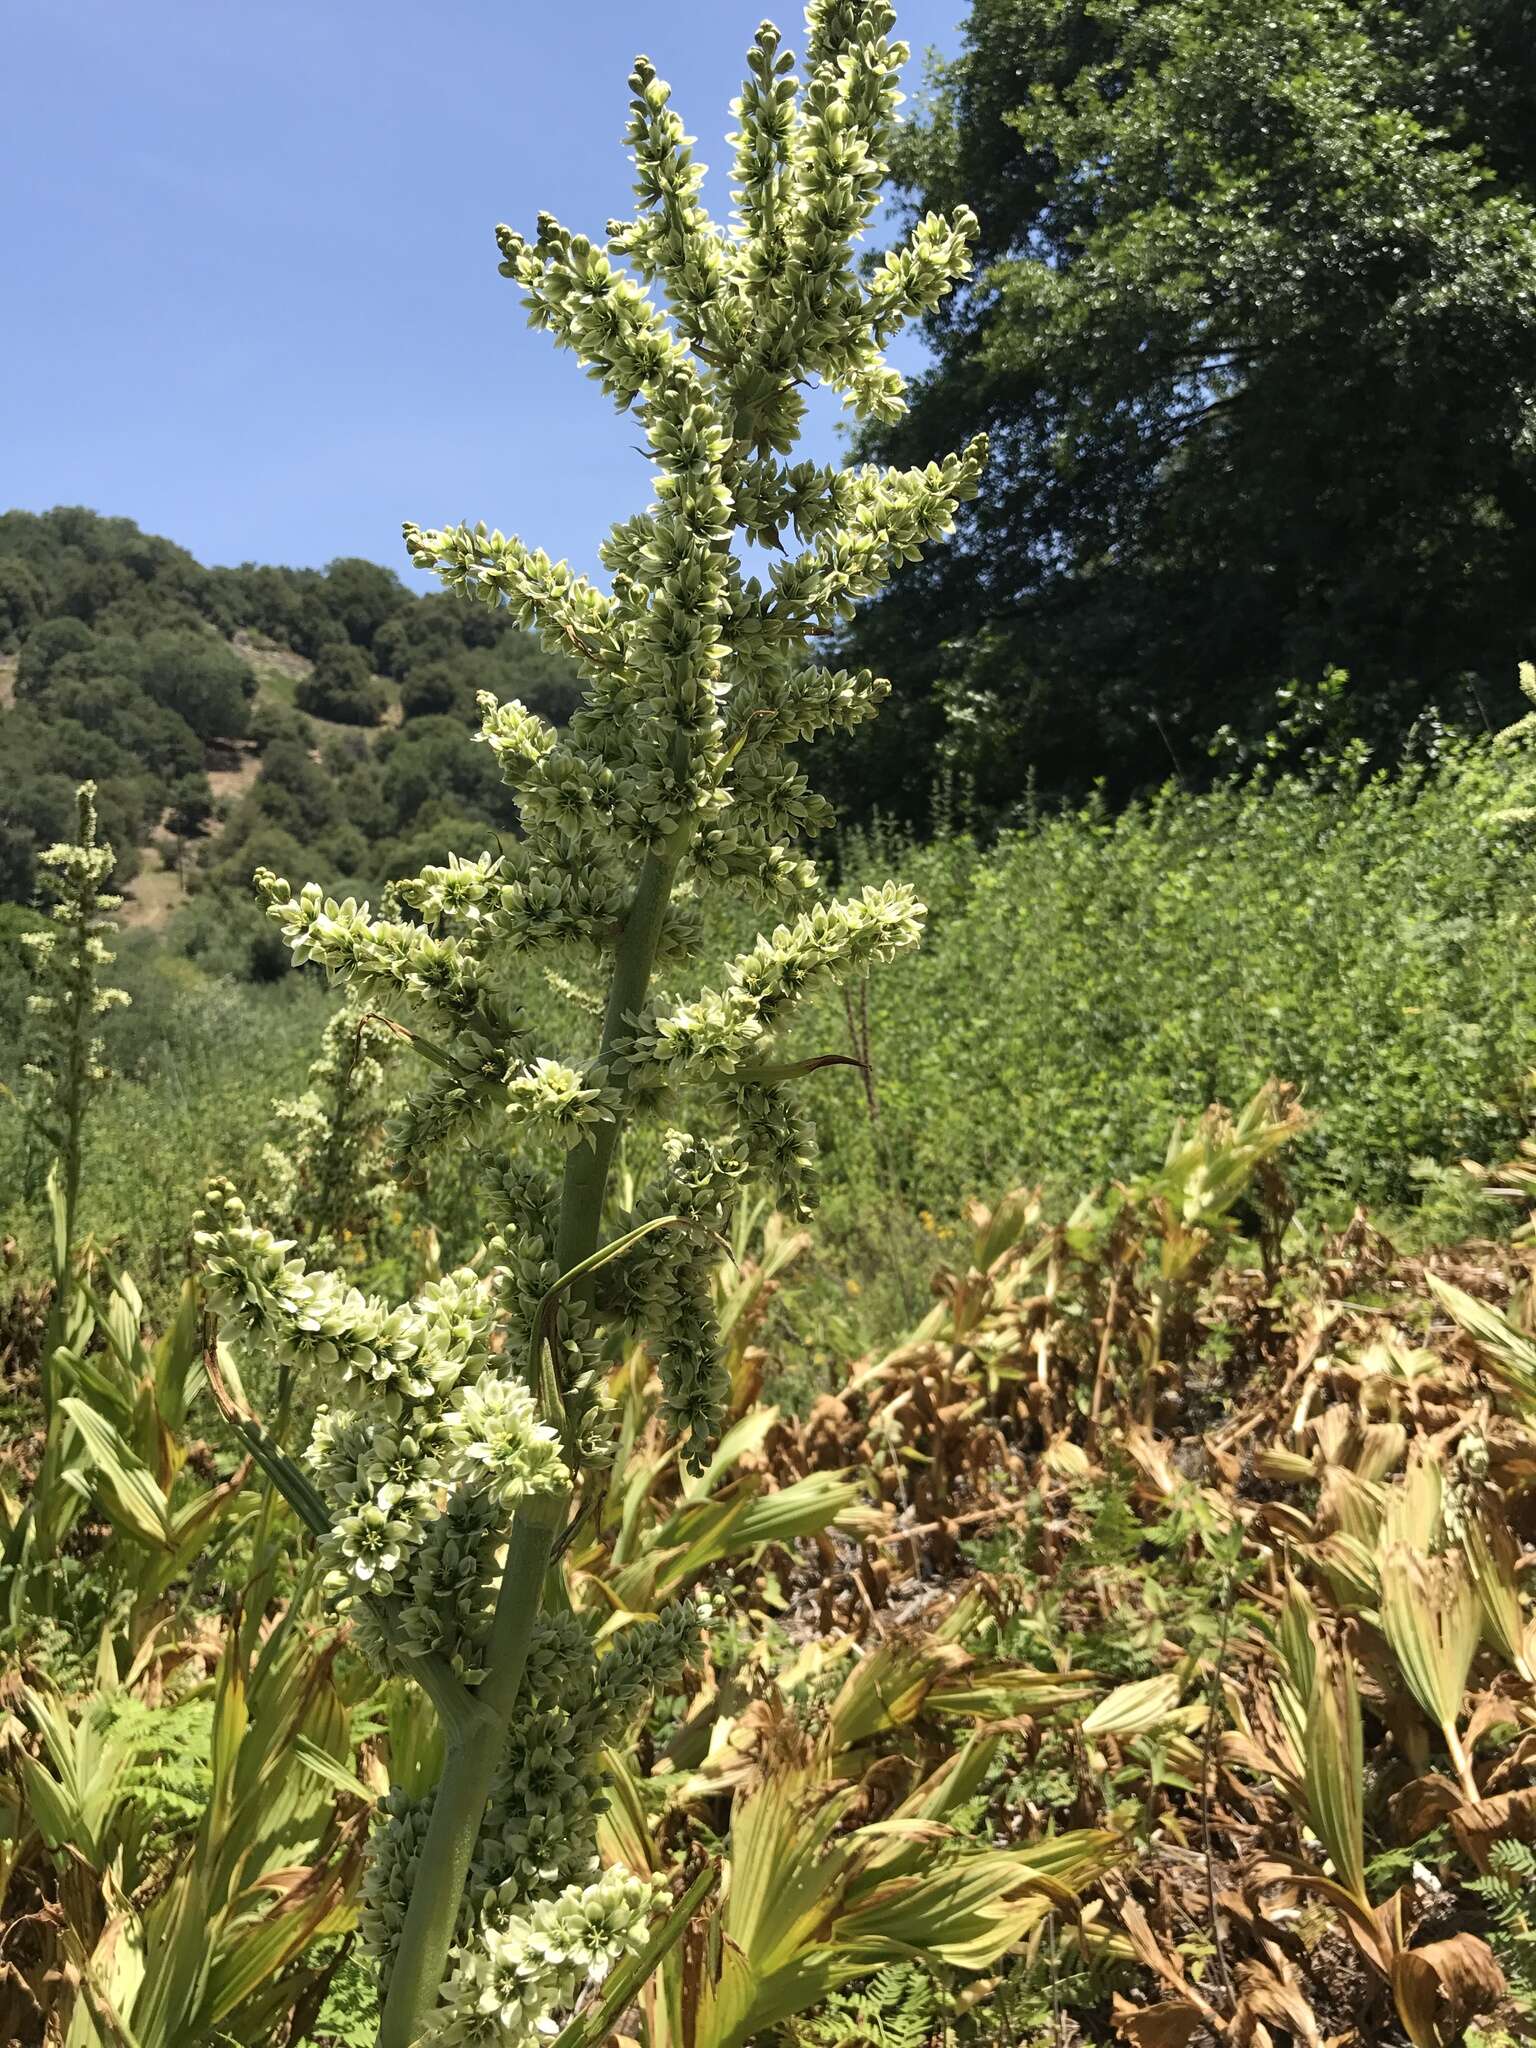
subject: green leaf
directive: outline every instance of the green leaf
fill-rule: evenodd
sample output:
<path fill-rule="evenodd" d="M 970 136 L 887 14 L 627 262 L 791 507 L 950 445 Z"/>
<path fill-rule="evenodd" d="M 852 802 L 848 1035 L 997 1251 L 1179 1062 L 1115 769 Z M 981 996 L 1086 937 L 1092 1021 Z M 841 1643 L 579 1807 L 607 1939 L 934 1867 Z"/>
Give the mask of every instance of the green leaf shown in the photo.
<path fill-rule="evenodd" d="M 1369 1911 L 1370 1903 L 1366 1886 L 1364 1844 L 1364 1770 L 1361 1714 L 1352 1658 L 1336 1655 L 1324 1642 L 1316 1644 L 1303 1745 L 1307 1801 L 1312 1825 L 1331 1858 L 1340 1881 Z"/>
<path fill-rule="evenodd" d="M 60 1405 L 85 1444 L 105 1506 L 114 1521 L 143 1542 L 159 1548 L 174 1548 L 176 1538 L 166 1497 L 147 1468 L 117 1430 L 82 1399 L 69 1396 Z"/>
<path fill-rule="evenodd" d="M 30 1811 L 45 1841 L 52 1850 L 81 1845 L 78 1838 L 84 1819 L 69 1800 L 64 1786 L 32 1758 L 22 1750 L 17 1757 Z"/>
<path fill-rule="evenodd" d="M 376 1795 L 348 1768 L 304 1735 L 298 1735 L 293 1744 L 294 1753 L 302 1765 L 334 1788 L 371 1806 L 376 1803 Z"/>
<path fill-rule="evenodd" d="M 1481 1357 L 1527 1415 L 1536 1415 L 1536 1345 L 1496 1310 L 1434 1274 L 1425 1273 L 1427 1284 L 1454 1321 L 1474 1339 Z"/>
<path fill-rule="evenodd" d="M 197 1290 L 190 1278 L 182 1283 L 175 1318 L 152 1352 L 151 1367 L 158 1409 L 165 1426 L 174 1431 L 183 1428 L 191 1402 L 195 1398 L 202 1376 L 202 1319 Z"/>

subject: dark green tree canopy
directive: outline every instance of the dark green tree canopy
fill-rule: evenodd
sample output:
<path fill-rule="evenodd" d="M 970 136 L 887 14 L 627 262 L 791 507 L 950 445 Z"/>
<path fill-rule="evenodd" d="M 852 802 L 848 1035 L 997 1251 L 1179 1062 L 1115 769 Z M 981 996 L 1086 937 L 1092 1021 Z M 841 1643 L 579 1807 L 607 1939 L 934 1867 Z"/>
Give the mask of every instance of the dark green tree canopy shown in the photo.
<path fill-rule="evenodd" d="M 409 595 L 394 572 L 361 558 L 346 557 L 330 562 L 325 573 L 328 606 L 354 645 L 370 649 L 379 630 L 402 605 L 409 602 Z"/>
<path fill-rule="evenodd" d="M 177 713 L 201 739 L 243 737 L 248 729 L 250 701 L 256 691 L 251 669 L 213 632 L 181 629 L 152 632 L 140 643 L 137 678 L 146 694 L 159 704 Z"/>
<path fill-rule="evenodd" d="M 954 545 L 908 570 L 856 627 L 856 653 L 893 675 L 897 705 L 843 761 L 844 796 L 920 816 L 942 765 L 975 779 L 984 806 L 1006 811 L 1032 774 L 1044 791 L 1077 791 L 1102 774 L 1122 792 L 1179 770 L 1198 776 L 1215 729 L 1266 730 L 1279 686 L 1348 670 L 1347 719 L 1369 738 L 1395 741 L 1427 703 L 1470 721 L 1502 717 L 1536 630 L 1536 84 L 1536 21 L 1526 0 L 1022 0 L 974 0 L 962 56 L 942 70 L 896 166 L 915 210 L 974 202 L 983 228 L 977 275 L 928 324 L 936 361 L 907 419 L 870 437 L 879 458 L 912 462 L 950 445 L 960 421 L 990 429 L 994 458 Z"/>
<path fill-rule="evenodd" d="M 197 771 L 178 779 L 170 788 L 166 823 L 169 830 L 179 838 L 195 838 L 208 823 L 214 812 L 214 798 L 206 772 Z"/>
<path fill-rule="evenodd" d="M 351 641 L 322 645 L 311 673 L 298 684 L 293 701 L 299 711 L 339 723 L 356 726 L 371 726 L 380 723 L 385 705 L 374 683 L 366 655 Z"/>

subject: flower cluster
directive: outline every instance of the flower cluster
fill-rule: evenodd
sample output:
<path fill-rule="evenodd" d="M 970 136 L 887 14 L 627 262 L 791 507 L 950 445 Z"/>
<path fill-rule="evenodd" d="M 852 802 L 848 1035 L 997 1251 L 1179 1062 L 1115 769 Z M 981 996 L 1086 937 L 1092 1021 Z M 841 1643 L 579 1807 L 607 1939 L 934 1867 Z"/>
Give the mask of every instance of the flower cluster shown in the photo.
<path fill-rule="evenodd" d="M 652 63 L 638 59 L 629 83 L 636 214 L 596 241 L 541 215 L 531 236 L 499 227 L 500 262 L 532 318 L 629 416 L 653 468 L 651 504 L 614 527 L 600 551 L 607 588 L 487 524 L 405 528 L 410 559 L 469 600 L 505 610 L 582 674 L 581 708 L 559 729 L 520 704 L 481 699 L 482 737 L 515 797 L 520 829 L 498 853 L 451 859 L 395 886 L 385 913 L 262 873 L 257 883 L 295 955 L 398 1019 L 424 1066 L 397 1126 L 401 1152 L 453 1141 L 481 1159 L 488 1214 L 484 1261 L 402 1305 L 365 1297 L 250 1220 L 227 1188 L 211 1192 L 199 1239 L 208 1281 L 236 1331 L 327 1385 L 309 1463 L 332 1526 L 322 1540 L 334 1592 L 385 1669 L 430 1658 L 486 1700 L 522 1684 L 493 1767 L 468 1743 L 451 1756 L 431 1810 L 481 1813 L 443 2002 L 414 1939 L 386 2003 L 386 2039 L 519 2043 L 539 2035 L 642 1936 L 655 1901 L 651 1881 L 596 1869 L 597 1754 L 695 1625 L 687 1609 L 630 1630 L 599 1659 L 580 1620 L 559 1614 L 504 1634 L 501 1614 L 542 1595 L 503 1577 L 516 1545 L 559 1524 L 572 1483 L 604 1453 L 603 1368 L 625 1330 L 643 1336 L 662 1378 L 666 1411 L 691 1460 L 703 1458 L 727 1403 L 707 1280 L 718 1237 L 745 1182 L 764 1179 L 797 1214 L 806 1208 L 816 1144 L 792 1084 L 811 1065 L 782 1046 L 800 997 L 819 980 L 861 973 L 919 938 L 923 907 L 894 884 L 828 903 L 801 842 L 830 822 L 795 749 L 872 716 L 888 686 L 874 674 L 825 669 L 814 652 L 899 565 L 947 533 L 982 473 L 984 442 L 913 471 L 833 468 L 792 458 L 810 383 L 835 388 L 858 417 L 889 418 L 904 402 L 884 344 L 966 274 L 975 224 L 968 212 L 922 220 L 907 245 L 866 268 L 857 247 L 877 205 L 905 57 L 887 0 L 810 0 L 802 64 L 766 24 L 753 42 L 734 135 L 734 218 L 718 226 L 702 206 L 703 169 Z M 396 1798 L 375 1838 L 363 1927 L 387 1977 L 403 1926 L 427 1913 L 429 1814 Z M 711 978 L 699 956 L 700 898 L 725 883 L 762 905 L 770 930 Z M 658 1170 L 622 1217 L 607 1200 L 619 1134 L 641 1117 L 665 1125 Z M 562 988 L 605 987 L 595 1007 L 571 1003 L 569 1033 L 535 1033 L 512 994 L 532 970 Z M 652 993 L 661 967 L 680 992 Z"/>
<path fill-rule="evenodd" d="M 489 1619 L 490 1541 L 505 1529 L 509 1507 L 535 1493 L 558 1493 L 570 1482 L 554 1428 L 539 1417 L 532 1391 L 499 1369 L 486 1347 L 493 1307 L 489 1284 L 468 1269 L 447 1275 L 407 1305 L 392 1308 L 295 1256 L 293 1244 L 250 1222 L 240 1199 L 222 1185 L 210 1189 L 196 1238 L 208 1289 L 234 1325 L 281 1363 L 324 1376 L 343 1404 L 321 1406 L 306 1457 L 332 1525 L 320 1544 L 330 1594 L 343 1611 L 355 1611 L 386 1668 L 398 1661 L 389 1645 L 437 1648 L 465 1669 L 475 1668 Z"/>
<path fill-rule="evenodd" d="M 554 2007 L 570 2004 L 583 1987 L 541 1937 L 552 1930 L 549 1907 L 558 1907 L 560 1923 L 574 1927 L 571 1914 L 596 1915 L 592 1927 L 615 1926 L 610 1914 L 617 1901 L 634 1904 L 636 1932 L 649 1922 L 658 1888 L 623 1871 L 601 1872 L 596 1836 L 605 1801 L 598 1758 L 602 1745 L 614 1741 L 652 1688 L 673 1673 L 698 1633 L 699 1612 L 685 1600 L 656 1620 L 629 1629 L 600 1655 L 584 1623 L 569 1613 L 543 1616 L 536 1624 L 523 1684 L 523 1702 L 500 1757 L 474 1862 L 456 1973 L 447 1990 L 441 2041 L 506 2040 L 487 2025 L 486 1995 L 491 1961 L 520 1964 L 520 1999 L 532 2039 Z M 384 1821 L 372 1840 L 363 1889 L 360 1928 L 386 1973 L 420 1868 L 426 1806 L 393 1792 L 385 1802 Z M 604 1963 L 616 1959 L 623 1946 L 601 1952 Z"/>
<path fill-rule="evenodd" d="M 550 2012 L 573 2007 L 586 1990 L 599 1986 L 615 1962 L 644 1948 L 658 1902 L 665 1894 L 665 1881 L 614 1867 L 585 1886 L 568 1886 L 555 1897 L 536 1901 L 526 1912 L 510 1916 L 504 1926 L 484 1926 L 463 1946 L 445 1994 L 450 2013 L 435 2039 L 446 2048 L 484 2044 L 498 2048 L 533 2048 L 550 2040 Z"/>
<path fill-rule="evenodd" d="M 728 965 L 723 992 L 707 989 L 692 1002 L 654 1006 L 623 1044 L 624 1071 L 641 1087 L 658 1077 L 670 1080 L 736 1073 L 756 1059 L 760 1063 L 775 1026 L 820 973 L 841 980 L 917 942 L 924 912 L 907 886 L 888 882 L 846 902 L 816 906 L 793 922 L 757 939 L 752 949 Z"/>

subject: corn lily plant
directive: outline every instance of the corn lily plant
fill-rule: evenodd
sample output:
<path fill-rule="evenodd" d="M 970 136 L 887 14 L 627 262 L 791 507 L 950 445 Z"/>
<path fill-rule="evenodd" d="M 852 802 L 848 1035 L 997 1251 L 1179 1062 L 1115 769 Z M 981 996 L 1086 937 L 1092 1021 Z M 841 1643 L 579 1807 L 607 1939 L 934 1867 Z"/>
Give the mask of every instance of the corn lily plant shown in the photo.
<path fill-rule="evenodd" d="M 101 1646 L 94 1689 L 78 1700 L 22 1685 L 16 1696 L 31 1738 L 0 1751 L 0 1919 L 14 1935 L 0 1992 L 0 2039 L 57 2041 L 65 2048 L 179 2048 L 214 2042 L 266 2048 L 297 2013 L 317 2011 L 326 1980 L 316 1945 L 350 1926 L 367 1792 L 352 1776 L 350 1714 L 332 1676 L 337 1647 L 289 1605 L 256 1651 L 247 1652 L 238 1627 L 227 1632 L 212 1676 L 198 1677 L 205 1647 L 147 1642 L 120 1672 L 108 1637 Z M 169 1833 L 156 1771 L 170 1753 L 186 1768 L 202 1725 L 211 1791 L 194 1833 Z"/>
<path fill-rule="evenodd" d="M 815 380 L 839 392 L 860 419 L 899 414 L 903 382 L 882 349 L 905 321 L 934 307 L 967 268 L 973 217 L 929 218 L 867 275 L 854 249 L 878 202 L 905 55 L 886 0 L 812 0 L 800 72 L 772 26 L 758 29 L 736 115 L 733 221 L 717 227 L 699 203 L 704 172 L 650 62 L 636 61 L 628 132 L 640 209 L 596 243 L 542 216 L 533 239 L 499 228 L 501 261 L 533 317 L 634 420 L 655 468 L 655 500 L 604 542 L 608 589 L 485 525 L 405 530 L 411 558 L 472 601 L 503 608 L 581 668 L 585 700 L 566 730 L 484 697 L 483 736 L 518 796 L 523 832 L 510 850 L 428 869 L 398 889 L 409 915 L 387 918 L 264 873 L 258 882 L 293 949 L 377 1004 L 401 1005 L 431 1076 L 404 1111 L 401 1147 L 472 1146 L 483 1156 L 488 1259 L 393 1307 L 301 1262 L 222 1186 L 211 1192 L 199 1235 L 207 1281 L 233 1328 L 330 1389 L 302 1473 L 245 1421 L 246 1438 L 316 1532 L 335 1597 L 379 1671 L 412 1675 L 430 1694 L 446 1729 L 444 1772 L 430 1800 L 395 1795 L 372 1843 L 364 1923 L 385 1989 L 379 2044 L 532 2042 L 577 2008 L 618 1962 L 654 1961 L 662 1880 L 596 1860 L 601 1751 L 695 1631 L 685 1603 L 619 1634 L 600 1659 L 580 1620 L 545 1600 L 551 1562 L 611 1456 L 605 1365 L 620 1334 L 643 1335 L 658 1361 L 668 1423 L 691 1465 L 703 1462 L 729 1394 L 708 1283 L 719 1234 L 743 1185 L 761 1180 L 791 1214 L 805 1211 L 815 1144 L 790 1084 L 825 1060 L 795 1061 L 780 1044 L 799 997 L 816 979 L 856 975 L 919 938 L 922 907 L 893 883 L 829 902 L 795 840 L 830 821 L 790 750 L 819 731 L 867 719 L 887 687 L 877 677 L 818 666 L 811 647 L 951 523 L 978 483 L 984 444 L 917 471 L 839 470 L 789 458 Z M 515 999 L 519 978 L 586 958 L 604 977 L 601 1021 L 587 1045 L 538 1043 Z M 771 921 L 758 941 L 703 982 L 697 897 L 715 885 L 753 896 Z M 618 1138 L 637 1117 L 660 1127 L 658 1172 L 617 1219 L 606 1197 Z"/>
<path fill-rule="evenodd" d="M 386 1141 L 389 1106 L 385 1075 L 400 1043 L 387 1022 L 353 1003 L 338 1009 L 324 1030 L 320 1055 L 310 1067 L 304 1092 L 272 1104 L 278 1136 L 263 1151 L 263 1207 L 269 1221 L 303 1241 L 312 1257 L 340 1260 L 347 1237 L 360 1236 L 377 1224 L 396 1192 Z"/>
<path fill-rule="evenodd" d="M 114 957 L 109 944 L 120 899 L 107 890 L 115 862 L 112 847 L 98 839 L 95 785 L 87 781 L 78 788 L 76 837 L 48 848 L 41 857 L 49 926 L 23 938 L 32 955 L 25 1113 L 52 1159 L 47 1181 L 52 1294 L 39 1352 L 38 1386 L 45 1439 L 37 1477 L 24 1506 L 0 1494 L 0 1608 L 17 1624 L 29 1609 L 46 1612 L 53 1594 L 50 1567 L 81 1515 L 92 1489 L 82 1475 L 88 1452 L 66 1402 L 86 1389 L 79 1384 L 100 1317 L 89 1283 L 90 1259 L 80 1243 L 79 1223 L 87 1118 L 110 1078 L 99 1030 L 101 1018 L 130 1001 L 127 992 L 104 981 Z M 121 1354 L 122 1321 L 109 1317 L 103 1337 L 113 1365 Z M 172 1361 L 163 1376 L 174 1381 L 180 1368 Z"/>
<path fill-rule="evenodd" d="M 84 1158 L 84 1131 L 90 1108 L 109 1081 L 104 1046 L 97 1033 L 100 1018 L 131 1000 L 125 990 L 106 984 L 101 977 L 114 958 L 107 941 L 115 929 L 111 914 L 122 900 L 107 890 L 115 862 L 112 846 L 98 840 L 95 784 L 86 781 L 77 791 L 77 837 L 48 848 L 39 858 L 46 875 L 51 929 L 23 936 L 33 956 L 34 986 L 27 1002 L 35 1022 L 25 1070 L 33 1084 L 31 1116 L 57 1160 L 51 1191 L 56 1188 L 54 1254 L 56 1293 L 63 1294 L 77 1240 Z"/>
<path fill-rule="evenodd" d="M 868 1790 L 834 1775 L 850 1768 L 826 1740 L 812 1743 L 788 1719 L 768 1725 L 754 1772 L 744 1773 L 732 1803 L 730 1880 L 695 1942 L 670 1952 L 642 2004 L 646 2039 L 656 2048 L 740 2048 L 773 2035 L 839 1987 L 895 1961 L 920 1955 L 931 1967 L 974 1973 L 991 1968 L 1061 1911 L 1079 1915 L 1079 1895 L 1114 1866 L 1124 1849 L 1110 1831 L 1077 1829 L 1010 1849 L 969 1841 L 953 1819 L 978 1792 L 998 1745 L 983 1729 L 974 1733 L 932 1773 L 909 1784 L 886 1818 L 860 1825 L 857 1816 Z M 612 1848 L 642 1867 L 653 1850 L 639 1788 L 615 1762 L 615 1814 L 606 1825 Z"/>
<path fill-rule="evenodd" d="M 809 1244 L 809 1233 L 791 1230 L 776 1211 L 762 1218 L 759 1205 L 743 1204 L 733 1222 L 733 1248 L 719 1252 L 710 1281 L 719 1324 L 720 1357 L 731 1387 L 723 1428 L 706 1463 L 687 1470 L 663 1410 L 663 1393 L 644 1343 L 631 1344 L 608 1380 L 615 1416 L 614 1449 L 599 1498 L 565 1555 L 574 1603 L 617 1616 L 656 1609 L 722 1564 L 756 1560 L 764 1551 L 836 1530 L 864 1536 L 883 1528 L 883 1516 L 869 1503 L 865 1485 L 841 1472 L 811 1471 L 770 1487 L 763 1448 L 782 1419 L 778 1408 L 755 1401 L 766 1360 L 749 1341 L 778 1278 Z"/>
<path fill-rule="evenodd" d="M 611 1858 L 643 1870 L 661 1865 L 657 1838 L 729 1798 L 729 1873 L 689 1943 L 670 1952 L 638 2003 L 644 2040 L 655 2048 L 744 2048 L 748 2041 L 799 2037 L 792 2022 L 841 1986 L 915 1955 L 930 1969 L 979 1973 L 1038 1937 L 1055 1912 L 1068 1916 L 1080 1941 L 1093 1942 L 1098 1909 L 1081 1896 L 1122 1861 L 1128 1845 L 1108 1829 L 1076 1828 L 1008 1848 L 978 1839 L 964 1820 L 1022 1714 L 1037 1722 L 1070 1708 L 1091 1692 L 1093 1674 L 1029 1668 L 981 1647 L 996 1621 L 999 1588 L 979 1580 L 965 1593 L 863 1649 L 850 1639 L 810 1642 L 748 1700 L 734 1685 L 702 1698 L 662 1755 L 648 1789 L 616 1758 L 609 1761 L 614 1798 L 601 1832 Z M 821 1712 L 804 1715 L 805 1699 L 846 1665 L 846 1674 Z M 666 1804 L 659 1828 L 650 1812 L 658 1788 Z"/>
<path fill-rule="evenodd" d="M 174 1319 L 157 1341 L 144 1333 L 142 1300 L 130 1275 L 116 1271 L 79 1236 L 87 1116 L 110 1079 L 99 1031 L 101 1018 L 130 999 L 105 981 L 118 898 L 106 892 L 115 855 L 98 837 L 94 786 L 86 782 L 77 793 L 77 837 L 50 848 L 42 857 L 51 904 L 49 928 L 26 936 L 34 957 L 28 1114 L 55 1156 L 47 1183 L 53 1292 L 39 1354 L 38 1386 L 43 1414 L 43 1451 L 28 1496 L 18 1505 L 0 1492 L 0 1608 L 14 1627 L 53 1611 L 58 1595 L 57 1559 L 89 1506 L 106 1525 L 107 1540 L 92 1544 L 92 1575 L 112 1612 L 119 1594 L 132 1603 L 125 1623 L 130 1656 L 153 1624 L 164 1620 L 166 1598 L 193 1562 L 228 1540 L 249 1511 L 237 1497 L 245 1468 L 217 1488 L 179 1486 L 188 1457 L 187 1418 L 202 1382 L 202 1334 L 195 1288 L 185 1283 Z"/>

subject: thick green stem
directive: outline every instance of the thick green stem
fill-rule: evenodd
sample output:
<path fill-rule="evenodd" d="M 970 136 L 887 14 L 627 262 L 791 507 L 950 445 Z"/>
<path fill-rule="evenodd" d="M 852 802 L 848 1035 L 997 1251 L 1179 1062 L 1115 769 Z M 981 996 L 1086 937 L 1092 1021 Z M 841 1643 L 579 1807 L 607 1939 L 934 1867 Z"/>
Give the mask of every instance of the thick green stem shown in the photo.
<path fill-rule="evenodd" d="M 54 1352 L 66 1339 L 78 1277 L 75 1259 L 83 1169 L 83 1133 L 91 1024 L 90 985 L 81 968 L 71 983 L 64 1030 L 67 1052 L 58 1099 L 63 1128 L 61 1160 L 62 1234 L 54 1249 L 54 1295 L 41 1352 L 39 1389 L 46 1427 L 51 1431 L 60 1390 L 54 1368 Z M 76 933 L 77 942 L 82 948 L 85 940 Z"/>
<path fill-rule="evenodd" d="M 82 909 L 72 937 L 75 947 L 66 1023 L 67 1062 L 61 1098 L 64 1129 L 64 1267 L 57 1279 L 61 1294 L 72 1280 L 83 1170 L 83 1138 L 94 1013 L 95 977 L 86 952 L 90 938 L 88 910 Z"/>
<path fill-rule="evenodd" d="M 667 906 L 687 835 L 680 833 L 667 845 L 646 855 L 615 958 L 598 1057 L 600 1063 L 608 1061 L 617 1041 L 627 1033 L 627 1020 L 639 1012 L 647 994 Z M 555 1259 L 562 1275 L 585 1259 L 597 1248 L 606 1183 L 621 1127 L 618 1121 L 598 1125 L 594 1143 L 576 1146 L 566 1158 Z"/>
<path fill-rule="evenodd" d="M 553 1540 L 565 1513 L 565 1495 L 540 1497 L 514 1519 L 492 1631 L 490 1667 L 477 1693 L 466 1693 L 445 1720 L 445 1757 L 382 2012 L 377 2048 L 413 2048 L 426 2037 L 432 2023 L 491 1786 L 505 1746 L 508 1720 L 522 1679 Z M 451 1697 L 438 1694 L 435 1699 L 441 1712 Z"/>
<path fill-rule="evenodd" d="M 565 1517 L 569 1497 L 563 1494 L 531 1501 L 514 1519 L 487 1651 L 485 1679 L 446 1720 L 445 1758 L 383 2007 L 377 2048 L 417 2048 L 432 2024 L 461 1910 L 466 1880 L 522 1678 L 554 1540 Z M 663 848 L 647 854 L 617 948 L 598 1060 L 606 1061 L 645 1000 L 675 875 L 687 836 L 685 829 Z M 606 1184 L 620 1128 L 617 1121 L 600 1126 L 594 1143 L 576 1147 L 567 1159 L 555 1245 L 558 1268 L 564 1275 L 597 1250 Z"/>

